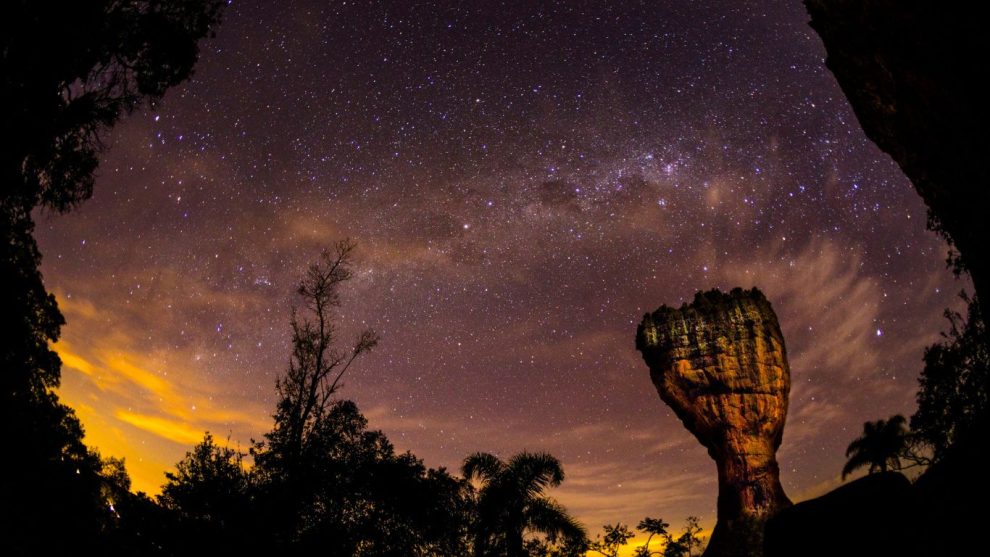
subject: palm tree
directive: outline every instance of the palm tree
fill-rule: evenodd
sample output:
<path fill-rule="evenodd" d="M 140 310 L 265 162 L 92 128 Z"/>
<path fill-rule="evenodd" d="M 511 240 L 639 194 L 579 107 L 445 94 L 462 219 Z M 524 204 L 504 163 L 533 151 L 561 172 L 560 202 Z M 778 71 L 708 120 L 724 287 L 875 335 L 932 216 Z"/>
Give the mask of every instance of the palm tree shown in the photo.
<path fill-rule="evenodd" d="M 901 469 L 900 459 L 909 449 L 909 433 L 904 415 L 896 415 L 886 420 L 880 420 L 864 423 L 863 435 L 851 442 L 846 451 L 847 462 L 842 471 L 843 480 L 852 472 L 862 467 L 869 466 L 869 473 L 882 472 Z"/>
<path fill-rule="evenodd" d="M 489 453 L 476 453 L 466 458 L 461 471 L 468 481 L 475 479 L 480 483 L 477 500 L 478 517 L 474 535 L 474 551 L 476 557 L 502 556 L 513 557 L 525 557 L 524 536 L 528 531 L 541 533 L 551 540 L 561 539 L 582 544 L 587 537 L 584 528 L 555 501 L 543 495 L 544 490 L 560 485 L 565 476 L 559 460 L 550 454 L 521 452 L 515 455 L 506 462 Z"/>

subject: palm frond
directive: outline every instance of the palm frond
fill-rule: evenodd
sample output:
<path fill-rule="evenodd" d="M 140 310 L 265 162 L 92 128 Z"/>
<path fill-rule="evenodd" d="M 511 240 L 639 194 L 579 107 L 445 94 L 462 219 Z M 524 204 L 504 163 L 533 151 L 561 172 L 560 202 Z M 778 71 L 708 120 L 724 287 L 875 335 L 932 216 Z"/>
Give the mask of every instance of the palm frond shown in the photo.
<path fill-rule="evenodd" d="M 843 479 L 858 468 L 868 466 L 870 473 L 892 469 L 897 470 L 901 469 L 900 458 L 908 452 L 910 432 L 907 427 L 907 419 L 901 415 L 895 415 L 886 420 L 868 421 L 864 423 L 862 435 L 852 441 L 846 449 L 846 456 L 848 460 L 842 471 Z"/>
<path fill-rule="evenodd" d="M 506 464 L 497 457 L 489 453 L 478 452 L 471 455 L 466 458 L 462 466 L 462 473 L 466 480 L 470 480 L 476 478 L 486 483 L 499 476 L 506 470 Z"/>
<path fill-rule="evenodd" d="M 844 466 L 842 470 L 841 476 L 843 480 L 858 469 L 872 464 L 865 453 L 859 453 L 854 453 Z"/>
<path fill-rule="evenodd" d="M 545 535 L 553 541 L 562 539 L 574 542 L 587 540 L 587 532 L 583 525 L 567 513 L 565 509 L 554 500 L 547 498 L 537 498 L 530 501 L 526 509 L 525 519 L 528 527 Z"/>
<path fill-rule="evenodd" d="M 511 476 L 516 480 L 521 491 L 524 491 L 531 496 L 538 496 L 547 488 L 559 486 L 564 479 L 563 467 L 558 459 L 548 453 L 534 453 L 522 452 L 515 455 L 509 460 L 507 467 L 511 472 Z"/>

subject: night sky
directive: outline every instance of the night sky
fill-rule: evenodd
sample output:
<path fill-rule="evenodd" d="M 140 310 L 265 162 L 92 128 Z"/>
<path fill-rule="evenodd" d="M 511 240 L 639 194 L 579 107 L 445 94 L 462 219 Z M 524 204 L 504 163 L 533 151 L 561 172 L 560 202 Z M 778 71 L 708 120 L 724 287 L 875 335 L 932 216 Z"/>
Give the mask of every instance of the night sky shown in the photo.
<path fill-rule="evenodd" d="M 549 451 L 562 460 L 568 479 L 553 494 L 590 528 L 659 515 L 679 528 L 689 513 L 715 523 L 715 463 L 659 399 L 634 343 L 636 325 L 647 310 L 688 300 L 700 289 L 758 286 L 773 303 L 785 335 L 792 372 L 791 405 L 779 458 L 784 488 L 798 501 L 837 485 L 845 447 L 866 421 L 911 412 L 923 348 L 943 329 L 942 311 L 965 285 L 945 269 L 946 244 L 925 228 L 925 207 L 894 163 L 867 140 L 823 61 L 824 51 L 799 1 L 779 2 L 564 2 L 538 7 L 536 3 L 454 2 L 443 8 L 417 3 L 233 2 L 191 80 L 112 130 L 92 200 L 68 216 L 38 215 L 44 274 L 68 321 L 58 348 L 64 362 L 61 395 L 83 418 L 88 442 L 106 455 L 125 456 L 136 489 L 156 493 L 170 467 L 208 430 L 244 448 L 270 428 L 276 376 L 287 367 L 294 285 L 321 249 L 346 236 L 359 241 L 357 277 L 346 286 L 340 324 L 344 341 L 366 325 L 381 332 L 383 343 L 348 373 L 343 392 L 401 449 L 454 471 L 471 452 Z"/>

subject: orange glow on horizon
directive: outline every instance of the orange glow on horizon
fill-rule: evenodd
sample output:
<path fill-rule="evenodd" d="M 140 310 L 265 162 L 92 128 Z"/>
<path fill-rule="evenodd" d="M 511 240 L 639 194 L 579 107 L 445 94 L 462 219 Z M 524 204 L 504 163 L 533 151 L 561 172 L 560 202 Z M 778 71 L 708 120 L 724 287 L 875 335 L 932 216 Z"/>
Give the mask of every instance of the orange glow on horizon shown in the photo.
<path fill-rule="evenodd" d="M 257 437 L 270 427 L 269 412 L 260 404 L 247 404 L 233 396 L 224 387 L 204 381 L 204 373 L 194 365 L 196 357 L 185 353 L 142 353 L 137 340 L 112 328 L 112 320 L 94 304 L 77 298 L 68 298 L 58 293 L 57 300 L 69 323 L 63 330 L 64 338 L 52 347 L 62 359 L 62 384 L 58 392 L 64 403 L 75 409 L 86 431 L 85 443 L 105 456 L 123 457 L 135 491 L 157 494 L 165 480 L 164 473 L 169 470 L 210 430 L 218 439 L 229 438 L 233 446 Z"/>

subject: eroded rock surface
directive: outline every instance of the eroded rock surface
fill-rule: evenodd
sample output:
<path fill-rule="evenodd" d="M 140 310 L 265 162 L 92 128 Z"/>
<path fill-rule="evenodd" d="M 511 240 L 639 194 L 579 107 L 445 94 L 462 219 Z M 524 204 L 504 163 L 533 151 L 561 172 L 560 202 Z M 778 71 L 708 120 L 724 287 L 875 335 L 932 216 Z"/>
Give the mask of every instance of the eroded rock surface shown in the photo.
<path fill-rule="evenodd" d="M 694 301 L 677 309 L 664 306 L 645 316 L 637 331 L 637 345 L 650 369 L 651 377 L 662 399 L 706 448 L 717 464 L 719 484 L 718 521 L 705 556 L 761 555 L 763 523 L 779 509 L 791 504 L 781 486 L 775 453 L 781 443 L 787 409 L 790 377 L 783 337 L 771 305 L 758 289 L 744 291 L 738 288 L 727 294 L 715 290 L 696 294 Z"/>

